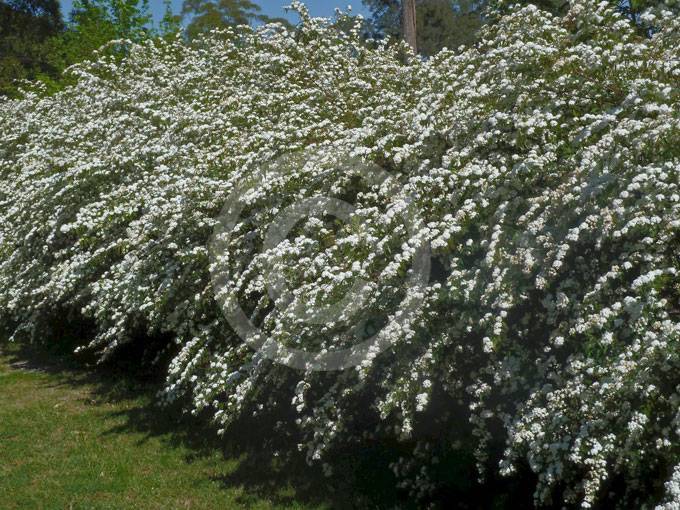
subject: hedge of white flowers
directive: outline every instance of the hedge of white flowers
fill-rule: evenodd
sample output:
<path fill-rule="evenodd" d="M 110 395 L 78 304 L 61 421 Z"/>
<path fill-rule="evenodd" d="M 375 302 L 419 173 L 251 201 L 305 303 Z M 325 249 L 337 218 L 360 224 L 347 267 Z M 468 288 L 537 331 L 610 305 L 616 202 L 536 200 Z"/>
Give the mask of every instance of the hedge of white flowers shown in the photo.
<path fill-rule="evenodd" d="M 645 18 L 659 30 L 645 39 L 608 3 L 574 0 L 562 19 L 528 6 L 489 24 L 476 48 L 442 52 L 428 61 L 409 56 L 402 45 L 362 44 L 358 30 L 339 32 L 325 20 L 310 18 L 300 4 L 302 23 L 293 33 L 274 25 L 257 29 L 241 27 L 188 44 L 181 41 L 115 42 L 124 60 L 108 56 L 71 68 L 79 83 L 51 97 L 29 92 L 24 99 L 0 102 L 0 316 L 15 336 L 48 341 L 54 322 L 90 320 L 97 332 L 81 346 L 107 356 L 124 344 L 155 336 L 173 338 L 164 400 L 188 398 L 192 412 L 210 412 L 223 434 L 237 417 L 288 407 L 308 461 L 327 463 L 342 446 L 389 439 L 413 449 L 391 465 L 401 486 L 425 501 L 438 491 L 432 476 L 441 457 L 472 448 L 479 477 L 534 475 L 536 505 L 680 509 L 680 19 L 661 10 Z M 347 323 L 385 325 L 409 295 L 399 281 L 413 262 L 415 246 L 428 241 L 434 267 L 417 313 L 390 331 L 390 348 L 343 372 L 298 371 L 273 362 L 247 346 L 223 315 L 210 274 L 209 240 L 228 195 L 259 168 L 285 157 L 296 163 L 278 177 L 255 185 L 221 260 L 235 277 L 222 297 L 241 304 L 264 335 L 287 345 L 319 351 L 348 345 Z M 283 275 L 296 301 L 323 307 L 338 299 L 356 277 L 371 282 L 366 303 L 350 316 L 318 324 L 296 320 L 290 309 L 273 305 L 264 277 L 268 266 Z M 310 218 L 274 250 L 261 249 L 268 227 L 283 207 L 320 194 L 354 202 L 354 222 Z M 399 184 L 400 192 L 362 182 L 345 163 L 353 158 L 381 166 Z M 418 229 L 403 228 L 404 196 L 419 211 Z"/>

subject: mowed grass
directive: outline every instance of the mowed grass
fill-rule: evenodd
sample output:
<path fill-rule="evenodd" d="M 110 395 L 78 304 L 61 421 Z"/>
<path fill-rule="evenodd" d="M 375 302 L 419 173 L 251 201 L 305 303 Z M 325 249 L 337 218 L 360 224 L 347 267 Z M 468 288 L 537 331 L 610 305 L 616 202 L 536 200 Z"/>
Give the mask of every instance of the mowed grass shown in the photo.
<path fill-rule="evenodd" d="M 336 507 L 323 501 L 325 489 L 321 486 L 301 489 L 291 479 L 290 473 L 276 471 L 274 462 L 261 459 L 253 463 L 243 454 L 231 454 L 218 447 L 213 432 L 203 431 L 199 423 L 176 412 L 158 409 L 154 400 L 155 386 L 71 366 L 62 358 L 28 349 L 0 346 L 0 496 L 0 509 L 213 509 L 251 508 L 258 509 L 291 508 L 299 509 Z"/>

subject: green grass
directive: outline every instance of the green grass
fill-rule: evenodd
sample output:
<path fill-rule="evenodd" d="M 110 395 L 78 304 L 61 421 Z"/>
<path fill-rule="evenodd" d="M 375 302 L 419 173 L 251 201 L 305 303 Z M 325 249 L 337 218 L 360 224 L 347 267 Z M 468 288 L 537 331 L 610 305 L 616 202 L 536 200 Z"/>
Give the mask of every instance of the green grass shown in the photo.
<path fill-rule="evenodd" d="M 271 456 L 253 460 L 236 448 L 225 448 L 204 425 L 175 411 L 158 409 L 153 398 L 158 384 L 120 377 L 115 374 L 75 367 L 65 358 L 25 348 L 9 347 L 0 352 L 0 509 L 138 509 L 327 508 L 341 506 L 330 502 L 327 488 L 282 469 L 277 470 Z"/>
<path fill-rule="evenodd" d="M 375 442 L 333 452 L 333 478 L 323 477 L 318 466 L 308 467 L 299 455 L 285 455 L 296 449 L 296 439 L 272 433 L 273 425 L 266 417 L 244 420 L 220 439 L 206 418 L 183 414 L 180 408 L 160 408 L 156 402 L 162 380 L 139 364 L 139 355 L 129 351 L 108 366 L 89 366 L 84 359 L 63 353 L 70 350 L 66 345 L 50 348 L 0 343 L 0 510 L 25 509 L 163 509 L 365 509 L 418 508 L 422 506 L 395 489 L 396 480 L 387 466 L 397 455 L 409 453 L 397 444 Z M 455 454 L 442 456 L 440 477 L 445 487 L 434 508 L 530 508 L 535 479 L 527 477 L 516 482 L 496 481 L 491 485 L 476 485 L 472 457 L 457 450 Z"/>

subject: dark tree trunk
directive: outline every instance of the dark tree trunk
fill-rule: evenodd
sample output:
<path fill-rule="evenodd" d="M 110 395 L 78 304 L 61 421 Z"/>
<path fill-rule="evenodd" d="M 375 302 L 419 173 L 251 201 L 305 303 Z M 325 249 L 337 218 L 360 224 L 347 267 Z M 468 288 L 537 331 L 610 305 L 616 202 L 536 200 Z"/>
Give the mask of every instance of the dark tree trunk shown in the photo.
<path fill-rule="evenodd" d="M 410 45 L 414 53 L 417 53 L 417 38 L 416 25 L 416 9 L 415 0 L 402 0 L 402 24 L 404 40 Z"/>

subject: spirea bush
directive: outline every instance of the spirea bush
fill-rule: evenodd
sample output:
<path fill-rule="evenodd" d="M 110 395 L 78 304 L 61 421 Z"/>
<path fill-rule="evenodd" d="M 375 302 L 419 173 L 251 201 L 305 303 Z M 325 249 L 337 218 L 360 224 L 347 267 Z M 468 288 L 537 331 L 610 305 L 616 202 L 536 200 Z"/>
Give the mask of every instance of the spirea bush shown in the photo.
<path fill-rule="evenodd" d="M 155 336 L 172 338 L 164 401 L 188 398 L 190 411 L 210 413 L 223 433 L 236 418 L 285 408 L 306 458 L 331 470 L 333 454 L 346 446 L 390 440 L 411 449 L 391 464 L 399 485 L 424 502 L 436 497 L 445 457 L 469 458 L 480 478 L 534 476 L 536 505 L 680 509 L 680 20 L 660 10 L 652 20 L 657 31 L 646 39 L 607 3 L 574 0 L 566 17 L 556 18 L 532 6 L 514 11 L 486 27 L 476 48 L 442 52 L 428 61 L 409 56 L 402 45 L 363 44 L 358 29 L 344 32 L 300 9 L 302 22 L 293 33 L 276 26 L 231 29 L 194 42 L 152 40 L 140 45 L 117 41 L 123 60 L 110 56 L 71 68 L 79 82 L 50 98 L 28 92 L 24 99 L 0 103 L 0 314 L 16 336 L 48 341 L 55 320 L 91 320 L 97 332 L 82 345 L 106 358 L 122 345 Z M 388 325 L 406 299 L 423 301 L 407 321 L 386 328 L 391 347 L 344 371 L 293 370 L 250 348 L 224 316 L 215 296 L 243 307 L 262 335 L 283 345 L 316 351 L 352 346 L 347 324 L 377 329 Z M 263 248 L 268 228 L 286 206 L 317 195 L 336 197 L 356 205 L 349 221 L 308 217 L 275 247 Z M 267 165 L 286 167 L 273 178 L 255 181 L 221 255 L 212 258 L 208 244 L 229 194 Z M 358 277 L 370 283 L 363 305 L 333 320 L 316 323 L 296 319 L 300 305 L 320 310 L 341 298 Z M 401 284 L 423 242 L 431 248 L 432 268 L 428 284 L 417 292 Z M 348 161 L 360 160 L 383 168 L 399 189 L 368 183 Z M 290 299 L 275 306 L 266 286 L 272 270 L 285 279 Z M 216 264 L 229 268 L 230 283 L 217 290 L 210 274 Z M 405 228 L 402 211 L 417 209 L 416 228 Z"/>

